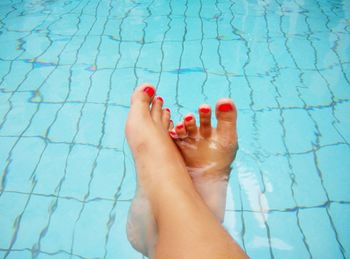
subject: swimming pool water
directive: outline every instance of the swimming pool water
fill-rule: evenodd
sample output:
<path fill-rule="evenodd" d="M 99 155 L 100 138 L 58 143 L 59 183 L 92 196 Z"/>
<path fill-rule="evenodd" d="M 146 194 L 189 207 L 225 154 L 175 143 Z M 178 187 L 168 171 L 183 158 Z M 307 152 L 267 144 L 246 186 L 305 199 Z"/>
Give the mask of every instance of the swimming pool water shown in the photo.
<path fill-rule="evenodd" d="M 3 0 L 0 6 L 0 258 L 143 258 L 128 243 L 125 231 L 127 212 L 135 190 L 134 165 L 124 137 L 124 124 L 129 106 L 129 98 L 135 86 L 145 81 L 155 84 L 170 109 L 175 122 L 188 112 L 195 112 L 198 105 L 204 102 L 214 105 L 218 98 L 226 96 L 235 99 L 239 112 L 239 150 L 230 181 L 225 226 L 251 258 L 350 258 L 350 2 L 317 0 L 214 1 L 196 0 L 186 1 L 162 0 L 158 1 L 74 0 L 59 1 L 31 0 Z"/>

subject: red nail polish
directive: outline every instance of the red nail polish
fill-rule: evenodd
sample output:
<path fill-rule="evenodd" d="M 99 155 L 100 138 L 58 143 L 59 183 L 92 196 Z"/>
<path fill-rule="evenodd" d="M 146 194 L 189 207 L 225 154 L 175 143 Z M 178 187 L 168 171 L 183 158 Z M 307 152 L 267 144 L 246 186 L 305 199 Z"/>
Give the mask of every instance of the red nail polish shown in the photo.
<path fill-rule="evenodd" d="M 177 129 L 181 129 L 185 126 L 183 124 L 179 124 L 176 126 Z"/>
<path fill-rule="evenodd" d="M 185 121 L 189 122 L 190 121 L 193 119 L 192 115 L 189 115 L 185 117 Z"/>
<path fill-rule="evenodd" d="M 145 91 L 149 96 L 150 97 L 154 97 L 152 96 L 156 93 L 155 92 L 154 88 L 150 87 L 145 87 L 144 89 L 144 93 Z"/>
<path fill-rule="evenodd" d="M 199 110 L 200 112 L 205 113 L 209 113 L 210 112 L 210 108 L 205 107 L 201 107 Z"/>
<path fill-rule="evenodd" d="M 169 133 L 172 137 L 176 137 L 176 133 L 172 131 L 169 131 Z"/>
<path fill-rule="evenodd" d="M 156 99 L 162 102 L 164 102 L 162 97 L 158 96 L 157 97 Z"/>
<path fill-rule="evenodd" d="M 233 108 L 232 104 L 228 103 L 223 104 L 219 105 L 218 110 L 224 112 L 232 111 L 233 109 Z"/>
<path fill-rule="evenodd" d="M 170 109 L 168 108 L 163 109 L 170 113 Z"/>

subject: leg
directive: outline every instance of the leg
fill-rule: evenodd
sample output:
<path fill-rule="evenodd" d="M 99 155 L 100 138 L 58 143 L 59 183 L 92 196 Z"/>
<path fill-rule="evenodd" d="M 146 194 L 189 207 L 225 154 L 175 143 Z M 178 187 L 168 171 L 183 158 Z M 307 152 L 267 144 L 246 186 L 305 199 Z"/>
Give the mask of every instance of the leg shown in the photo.
<path fill-rule="evenodd" d="M 162 126 L 161 112 L 154 111 L 150 112 L 149 105 L 154 94 L 154 87 L 141 86 L 135 92 L 132 98 L 132 103 L 126 126 L 126 133 L 128 141 L 134 156 L 138 177 L 139 184 L 149 202 L 158 230 L 158 238 L 154 253 L 156 258 L 240 258 L 247 257 L 244 253 L 213 216 L 196 191 L 194 187 L 183 160 L 175 145 L 168 136 L 167 132 Z"/>

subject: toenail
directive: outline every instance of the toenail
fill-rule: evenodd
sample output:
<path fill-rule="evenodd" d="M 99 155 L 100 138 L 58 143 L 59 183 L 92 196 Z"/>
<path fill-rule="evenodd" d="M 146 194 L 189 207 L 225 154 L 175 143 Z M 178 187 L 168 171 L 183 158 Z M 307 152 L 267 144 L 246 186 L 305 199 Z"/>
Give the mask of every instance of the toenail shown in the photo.
<path fill-rule="evenodd" d="M 183 124 L 179 124 L 176 126 L 177 129 L 181 129 L 185 126 Z"/>
<path fill-rule="evenodd" d="M 210 112 L 210 108 L 205 107 L 201 107 L 199 110 L 201 111 L 199 112 L 205 113 L 209 113 Z"/>
<path fill-rule="evenodd" d="M 218 110 L 224 112 L 232 111 L 233 109 L 233 108 L 232 104 L 228 103 L 223 104 L 219 105 Z"/>
<path fill-rule="evenodd" d="M 170 113 L 170 109 L 169 108 L 165 108 L 164 110 Z"/>
<path fill-rule="evenodd" d="M 164 102 L 162 97 L 158 96 L 157 97 L 156 99 L 162 102 Z"/>
<path fill-rule="evenodd" d="M 176 137 L 176 133 L 172 131 L 169 131 L 169 133 L 172 137 Z"/>
<path fill-rule="evenodd" d="M 185 121 L 189 122 L 190 121 L 193 119 L 192 115 L 189 115 L 185 117 Z"/>
<path fill-rule="evenodd" d="M 150 96 L 148 97 L 153 97 L 153 96 L 155 92 L 154 88 L 152 87 L 146 87 L 144 88 L 144 92 L 145 92 Z"/>

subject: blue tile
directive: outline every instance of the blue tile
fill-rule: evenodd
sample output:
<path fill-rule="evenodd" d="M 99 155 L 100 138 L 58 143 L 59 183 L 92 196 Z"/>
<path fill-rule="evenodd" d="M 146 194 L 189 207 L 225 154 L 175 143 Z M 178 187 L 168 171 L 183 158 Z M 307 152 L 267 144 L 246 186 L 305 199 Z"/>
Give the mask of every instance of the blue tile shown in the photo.
<path fill-rule="evenodd" d="M 254 258 L 271 258 L 269 250 L 270 245 L 268 240 L 267 231 L 265 224 L 264 214 L 259 212 L 255 213 L 247 212 L 243 212 L 244 220 L 244 228 L 245 230 L 243 234 L 243 238 L 246 250 L 249 257 Z"/>
<path fill-rule="evenodd" d="M 350 150 L 349 146 L 345 145 L 337 145 L 333 146 L 325 147 L 316 152 L 316 157 L 318 165 L 323 181 L 324 185 L 331 200 L 342 201 L 350 201 L 350 194 L 348 190 L 350 183 L 350 177 L 349 173 L 350 165 L 350 161 L 348 157 Z"/>
<path fill-rule="evenodd" d="M 45 194 L 49 195 L 53 193 L 57 193 L 58 189 L 57 188 L 64 177 L 65 171 L 66 161 L 68 156 L 69 150 L 69 145 L 65 144 L 48 144 L 45 149 L 45 150 L 41 156 L 37 166 L 35 170 L 35 174 L 34 178 L 36 182 L 34 190 L 35 193 Z"/>
<path fill-rule="evenodd" d="M 33 189 L 34 183 L 33 174 L 42 152 L 44 148 L 44 144 L 42 139 L 37 138 L 21 138 L 18 142 L 14 148 L 8 161 L 8 167 L 6 171 L 5 170 L 3 175 L 2 181 L 4 181 L 4 189 L 14 191 L 29 192 Z"/>
<path fill-rule="evenodd" d="M 337 242 L 334 230 L 333 230 L 326 211 L 324 208 L 316 209 L 307 209 L 300 211 L 299 215 L 300 225 L 302 229 L 305 236 L 305 240 L 310 250 L 311 254 L 314 258 L 342 258 L 342 255 L 340 251 L 339 245 Z"/>
<path fill-rule="evenodd" d="M 102 137 L 103 131 L 103 121 L 105 109 L 105 105 L 101 104 L 91 104 L 87 103 L 82 110 L 82 115 L 79 122 L 78 132 L 74 140 L 78 143 L 98 145 Z"/>
<path fill-rule="evenodd" d="M 127 109 L 115 106 L 109 106 L 108 110 L 107 108 L 106 119 L 105 130 L 102 142 L 103 146 L 107 147 L 116 148 L 121 150 L 123 146 L 124 140 L 125 142 L 124 135 L 124 127 L 126 119 L 127 111 Z"/>
<path fill-rule="evenodd" d="M 334 223 L 336 232 L 341 243 L 341 244 L 345 250 L 345 256 L 347 259 L 350 255 L 350 226 L 349 222 L 350 208 L 349 204 L 344 204 L 332 203 L 330 207 L 330 213 L 332 220 Z"/>
<path fill-rule="evenodd" d="M 41 237 L 40 237 L 45 230 L 48 223 L 49 217 L 52 212 L 52 206 L 54 199 L 52 198 L 36 196 L 31 196 L 28 204 L 24 211 L 23 215 L 20 220 L 20 223 L 18 223 L 19 229 L 18 228 L 17 238 L 13 246 L 14 249 L 29 249 L 37 245 Z"/>
<path fill-rule="evenodd" d="M 14 230 L 15 225 L 16 227 L 16 222 L 18 219 L 18 217 L 22 212 L 25 206 L 28 195 L 15 193 L 10 193 L 4 192 L 0 197 L 0 231 L 2 234 L 0 241 L 0 247 L 4 249 L 8 249 L 9 248 L 14 235 L 15 235 Z"/>
<path fill-rule="evenodd" d="M 38 112 L 36 112 L 28 128 L 24 133 L 23 135 L 26 136 L 46 136 L 48 130 L 51 124 L 54 122 L 56 114 L 57 114 L 59 109 L 61 105 L 59 104 L 52 104 L 40 103 L 40 106 Z"/>
<path fill-rule="evenodd" d="M 303 236 L 299 228 L 297 220 L 297 215 L 294 211 L 293 213 L 287 212 L 274 212 L 267 215 L 267 220 L 269 227 L 271 238 L 271 243 L 273 254 L 275 258 L 306 258 L 310 257 L 310 255 L 305 244 L 304 243 Z"/>
<path fill-rule="evenodd" d="M 343 103 L 335 106 L 335 115 L 337 119 L 337 121 L 335 124 L 336 130 L 337 128 L 339 132 L 344 139 L 349 143 L 350 139 L 350 120 L 348 115 L 349 107 L 350 109 L 350 104 L 348 103 Z"/>
<path fill-rule="evenodd" d="M 295 184 L 293 186 L 294 196 L 298 206 L 305 207 L 319 206 L 324 204 L 327 200 L 327 196 L 323 187 L 322 179 L 320 178 L 319 173 L 317 169 L 317 165 L 315 164 L 315 160 L 314 154 L 310 153 L 308 154 L 292 155 L 290 160 L 292 167 L 292 172 L 294 175 Z M 312 186 L 312 188 L 309 187 Z"/>
<path fill-rule="evenodd" d="M 127 239 L 126 230 L 126 226 L 128 211 L 130 204 L 129 202 L 118 202 L 115 209 L 113 212 L 114 219 L 110 228 L 109 233 L 109 237 L 107 243 L 107 249 L 106 258 L 120 258 L 141 259 L 142 255 L 139 253 L 132 247 Z"/>
<path fill-rule="evenodd" d="M 55 211 L 52 215 L 48 229 L 41 241 L 41 249 L 46 252 L 51 253 L 56 253 L 60 251 L 64 251 L 70 253 L 72 248 L 74 231 L 79 215 L 81 209 L 83 204 L 74 200 L 64 199 L 60 199 L 57 204 L 57 207 Z M 64 254 L 60 256 L 68 256 Z"/>
<path fill-rule="evenodd" d="M 85 197 L 88 193 L 88 188 L 90 180 L 90 175 L 92 174 L 94 166 L 98 151 L 97 149 L 89 146 L 75 145 L 72 149 L 69 155 L 67 163 L 66 174 L 62 183 L 60 191 L 60 195 L 64 197 L 72 197 L 83 201 Z M 84 163 L 80 162 L 84 160 Z"/>
<path fill-rule="evenodd" d="M 115 199 L 119 193 L 122 186 L 126 171 L 124 164 L 124 158 L 122 152 L 117 152 L 113 150 L 101 150 L 98 157 L 96 161 L 96 167 L 94 168 L 93 177 L 91 183 L 90 182 L 89 197 L 90 199 L 101 198 L 111 199 Z"/>
<path fill-rule="evenodd" d="M 109 90 L 110 92 L 112 71 L 110 70 L 97 70 L 92 76 L 90 80 L 91 80 L 91 87 L 90 87 L 87 100 L 90 102 L 102 103 L 106 102 L 106 101 L 108 97 Z"/>
<path fill-rule="evenodd" d="M 82 104 L 65 103 L 56 116 L 55 121 L 50 130 L 48 136 L 52 141 L 67 142 L 71 142 L 76 134 L 76 132 L 78 129 L 78 122 L 81 115 Z"/>
<path fill-rule="evenodd" d="M 3 122 L 2 128 L 1 126 L 0 130 L 0 134 L 4 136 L 12 135 L 20 135 L 26 128 L 30 124 L 31 120 L 37 109 L 37 104 L 30 103 L 26 102 L 31 96 L 30 94 L 26 93 L 16 93 L 11 99 L 12 105 L 12 109 L 8 113 L 6 118 Z"/>
<path fill-rule="evenodd" d="M 316 141 L 316 130 L 313 122 L 311 118 L 305 110 L 286 110 L 283 112 L 283 116 L 284 120 L 283 123 L 286 133 L 285 139 L 288 151 L 291 152 L 304 152 L 312 150 L 312 146 Z"/>
<path fill-rule="evenodd" d="M 111 210 L 112 206 L 112 202 L 100 201 L 91 201 L 93 202 L 86 203 L 83 210 L 82 210 L 78 220 L 76 223 L 73 242 L 73 253 L 78 254 L 84 257 L 103 257 L 105 253 L 106 238 L 105 234 L 108 229 L 108 224 L 109 214 Z"/>

